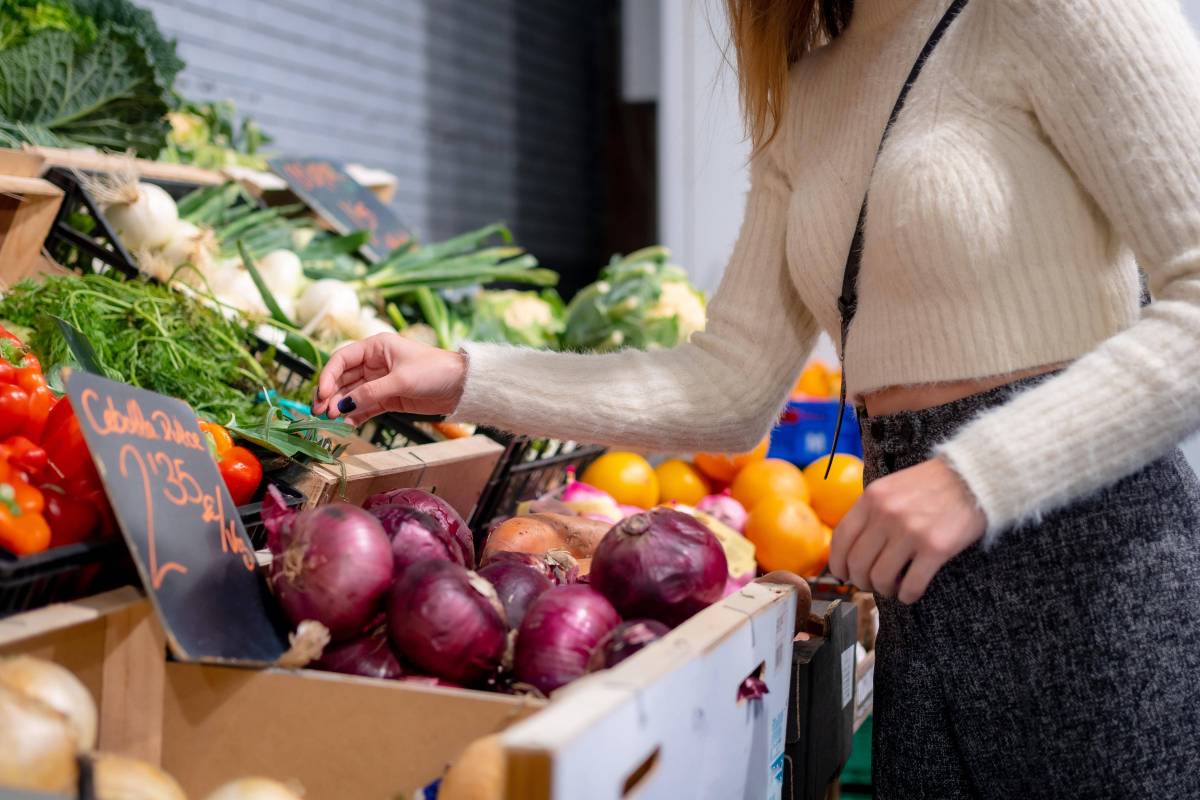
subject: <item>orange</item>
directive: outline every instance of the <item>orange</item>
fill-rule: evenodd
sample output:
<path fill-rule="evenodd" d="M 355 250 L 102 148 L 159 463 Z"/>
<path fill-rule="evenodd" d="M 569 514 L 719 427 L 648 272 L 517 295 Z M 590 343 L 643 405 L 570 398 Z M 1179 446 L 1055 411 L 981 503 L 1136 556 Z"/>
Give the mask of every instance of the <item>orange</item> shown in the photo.
<path fill-rule="evenodd" d="M 681 460 L 669 460 L 659 465 L 655 470 L 658 480 L 660 494 L 659 503 L 676 502 L 694 506 L 710 493 L 710 487 L 703 475 L 690 464 Z"/>
<path fill-rule="evenodd" d="M 694 458 L 695 465 L 704 475 L 713 480 L 722 483 L 728 483 L 732 482 L 740 470 L 744 468 L 747 464 L 765 459 L 769 446 L 769 436 L 766 436 L 753 450 L 739 454 L 699 453 Z"/>
<path fill-rule="evenodd" d="M 831 374 L 829 369 L 822 361 L 812 361 L 802 371 L 793 387 L 791 394 L 793 398 L 819 397 L 824 398 L 830 395 L 830 380 Z"/>
<path fill-rule="evenodd" d="M 654 470 L 643 456 L 630 452 L 614 451 L 602 455 L 585 470 L 580 480 L 609 494 L 620 504 L 635 506 L 648 509 L 657 504 L 659 496 L 659 481 Z"/>
<path fill-rule="evenodd" d="M 795 497 L 775 496 L 762 500 L 750 514 L 745 527 L 745 535 L 755 546 L 756 559 L 764 571 L 784 570 L 808 577 L 823 570 L 828 558 L 828 541 L 822 525 L 813 510 L 803 501 Z"/>
<path fill-rule="evenodd" d="M 748 510 L 753 510 L 758 503 L 769 497 L 776 496 L 784 496 L 796 498 L 807 503 L 809 498 L 809 489 L 801 470 L 789 462 L 779 459 L 767 459 L 762 461 L 751 463 L 739 472 L 731 488 L 732 496 Z"/>
<path fill-rule="evenodd" d="M 803 473 L 810 490 L 812 506 L 822 521 L 829 526 L 836 526 L 863 493 L 863 462 L 854 456 L 843 454 L 834 455 L 828 479 L 824 477 L 829 458 L 826 454 L 806 467 Z"/>
<path fill-rule="evenodd" d="M 840 398 L 843 377 L 841 370 L 834 370 L 829 373 L 829 398 L 836 399 Z"/>

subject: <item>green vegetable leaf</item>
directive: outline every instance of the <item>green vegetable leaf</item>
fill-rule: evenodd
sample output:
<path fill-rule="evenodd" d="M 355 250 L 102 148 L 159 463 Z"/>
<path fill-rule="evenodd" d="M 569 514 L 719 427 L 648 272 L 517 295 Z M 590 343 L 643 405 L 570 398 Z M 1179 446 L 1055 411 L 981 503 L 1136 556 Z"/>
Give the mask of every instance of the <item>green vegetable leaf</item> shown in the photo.
<path fill-rule="evenodd" d="M 72 356 L 81 368 L 92 374 L 103 377 L 108 376 L 90 341 L 84 333 L 60 317 L 52 316 L 60 331 Z"/>
<path fill-rule="evenodd" d="M 291 421 L 278 417 L 278 409 L 271 407 L 265 419 L 239 423 L 236 419 L 226 426 L 233 434 L 266 449 L 291 458 L 301 455 L 323 463 L 333 463 L 337 460 L 328 441 L 318 437 L 321 433 L 346 437 L 354 432 L 354 428 L 346 423 L 312 417 Z"/>
<path fill-rule="evenodd" d="M 282 324 L 294 328 L 295 326 L 283 311 L 258 270 L 254 260 L 240 239 L 236 244 L 243 264 L 249 273 L 273 319 Z"/>
<path fill-rule="evenodd" d="M 0 143 L 14 146 L 23 143 L 94 147 L 113 150 L 133 149 L 142 156 L 153 157 L 163 148 L 166 132 L 166 92 L 137 33 L 106 26 L 100 30 L 96 45 L 77 51 L 73 34 L 46 29 L 16 48 L 0 52 Z"/>
<path fill-rule="evenodd" d="M 177 75 L 184 68 L 184 63 L 177 54 L 175 41 L 166 39 L 159 29 L 151 12 L 134 4 L 131 0 L 71 0 L 71 4 L 79 13 L 92 19 L 99 26 L 107 22 L 121 30 L 138 36 L 142 42 L 150 63 L 156 71 L 161 85 L 167 89 L 171 88 Z"/>

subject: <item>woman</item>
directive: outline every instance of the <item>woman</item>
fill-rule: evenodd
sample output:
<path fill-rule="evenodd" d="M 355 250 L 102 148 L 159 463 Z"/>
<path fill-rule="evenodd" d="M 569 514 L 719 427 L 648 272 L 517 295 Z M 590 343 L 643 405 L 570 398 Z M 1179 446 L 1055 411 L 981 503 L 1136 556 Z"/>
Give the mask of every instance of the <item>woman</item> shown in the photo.
<path fill-rule="evenodd" d="M 653 450 L 747 450 L 769 429 L 819 330 L 839 331 L 837 299 L 858 209 L 870 184 L 855 315 L 844 350 L 847 382 L 861 405 L 870 487 L 835 532 L 830 570 L 877 594 L 882 609 L 876 673 L 876 791 L 883 798 L 1198 796 L 1200 786 L 1200 487 L 1174 446 L 1200 425 L 1200 48 L 1173 0 L 973 0 L 953 23 L 924 68 L 876 161 L 881 135 L 906 74 L 951 0 L 729 0 L 745 112 L 755 151 L 744 225 L 703 333 L 673 351 L 593 356 L 537 353 L 496 345 L 468 345 L 462 354 L 434 351 L 395 336 L 377 337 L 339 351 L 321 376 L 316 407 L 361 421 L 385 409 L 441 414 L 518 431 Z M 1139 310 L 1138 263 L 1146 271 L 1155 303 Z"/>

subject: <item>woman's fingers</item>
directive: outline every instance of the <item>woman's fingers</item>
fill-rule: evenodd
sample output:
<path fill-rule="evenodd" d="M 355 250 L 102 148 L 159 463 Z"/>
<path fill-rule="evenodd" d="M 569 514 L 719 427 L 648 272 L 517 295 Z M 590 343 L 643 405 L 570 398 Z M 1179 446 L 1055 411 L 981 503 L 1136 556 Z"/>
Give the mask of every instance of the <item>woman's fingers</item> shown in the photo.
<path fill-rule="evenodd" d="M 855 503 L 836 528 L 832 538 L 830 555 L 828 565 L 830 573 L 841 580 L 846 580 L 850 577 L 847 562 L 848 555 L 858 537 L 865 527 L 868 515 L 868 506 L 861 500 Z"/>
<path fill-rule="evenodd" d="M 870 524 L 857 536 L 846 557 L 848 580 L 855 586 L 865 591 L 873 591 L 874 587 L 870 576 L 877 559 L 889 541 L 886 531 L 879 526 Z"/>
<path fill-rule="evenodd" d="M 320 374 L 313 405 L 314 414 L 325 413 L 330 410 L 330 401 L 340 387 L 343 374 L 350 369 L 361 368 L 365 360 L 368 339 L 347 345 L 334 352 Z"/>
<path fill-rule="evenodd" d="M 347 415 L 347 421 L 357 427 L 374 417 L 387 411 L 402 409 L 405 388 L 401 371 L 394 371 L 374 380 L 365 381 L 343 396 L 339 402 L 338 410 Z"/>
<path fill-rule="evenodd" d="M 873 590 L 886 597 L 894 597 L 898 591 L 903 571 L 913 559 L 915 551 L 908 538 L 890 539 L 869 570 L 869 580 Z"/>
<path fill-rule="evenodd" d="M 946 560 L 932 554 L 921 554 L 913 561 L 902 581 L 896 598 L 905 604 L 913 604 L 922 597 L 934 577 L 943 565 Z"/>

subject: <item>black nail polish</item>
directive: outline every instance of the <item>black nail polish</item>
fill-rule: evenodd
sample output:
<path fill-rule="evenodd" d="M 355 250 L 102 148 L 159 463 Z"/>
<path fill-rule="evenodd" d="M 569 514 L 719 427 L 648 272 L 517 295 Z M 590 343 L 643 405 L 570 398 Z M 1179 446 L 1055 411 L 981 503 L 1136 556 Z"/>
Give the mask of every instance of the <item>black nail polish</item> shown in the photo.
<path fill-rule="evenodd" d="M 345 396 L 338 403 L 338 411 L 344 414 L 350 413 L 356 410 L 357 406 L 354 400 L 351 396 Z"/>

